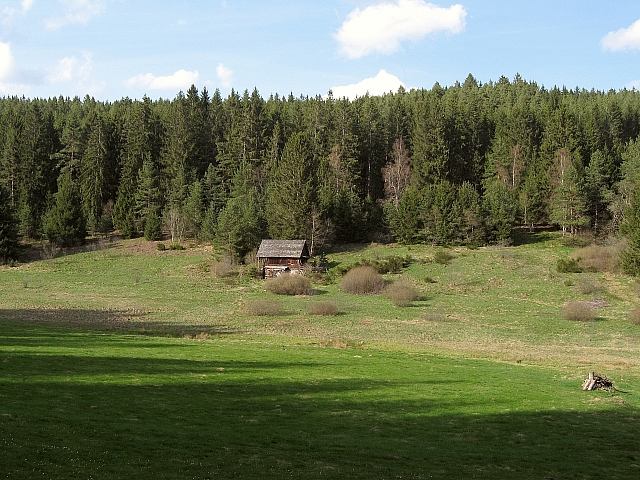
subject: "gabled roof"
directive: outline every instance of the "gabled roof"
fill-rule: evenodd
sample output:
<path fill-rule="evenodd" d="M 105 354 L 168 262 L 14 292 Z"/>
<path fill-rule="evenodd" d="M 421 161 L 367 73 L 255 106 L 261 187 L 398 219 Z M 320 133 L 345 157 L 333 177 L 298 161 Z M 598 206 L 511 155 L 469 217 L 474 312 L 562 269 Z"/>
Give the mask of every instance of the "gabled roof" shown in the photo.
<path fill-rule="evenodd" d="M 262 241 L 258 250 L 257 255 L 258 258 L 309 258 L 309 253 L 306 240 L 272 240 L 268 239 Z"/>

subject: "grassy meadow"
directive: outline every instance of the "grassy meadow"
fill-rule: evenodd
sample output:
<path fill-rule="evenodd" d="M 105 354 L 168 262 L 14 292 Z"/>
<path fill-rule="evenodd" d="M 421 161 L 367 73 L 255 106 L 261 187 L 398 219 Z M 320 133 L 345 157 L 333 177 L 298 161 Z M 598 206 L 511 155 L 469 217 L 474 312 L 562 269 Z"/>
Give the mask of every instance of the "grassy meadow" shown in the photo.
<path fill-rule="evenodd" d="M 212 273 L 215 252 L 203 245 L 180 251 L 158 251 L 153 242 L 121 241 L 97 250 L 0 268 L 0 475 L 4 478 L 500 478 L 638 478 L 640 474 L 640 327 L 627 317 L 639 302 L 639 284 L 627 276 L 608 273 L 558 274 L 555 263 L 572 252 L 555 234 L 539 234 L 518 247 L 449 248 L 449 263 L 434 262 L 440 249 L 432 246 L 354 245 L 329 255 L 330 277 L 314 281 L 312 296 L 279 296 L 265 291 L 264 282 L 247 276 L 216 277 Z M 340 291 L 338 270 L 365 259 L 382 259 L 394 255 L 411 256 L 411 264 L 400 274 L 385 274 L 387 280 L 406 278 L 419 290 L 420 298 L 407 307 L 397 307 L 383 295 L 356 296 Z M 562 317 L 563 304 L 577 299 L 597 305 L 594 321 L 570 321 Z M 613 378 L 618 392 L 581 392 L 581 381 L 591 369 Z M 339 315 L 309 315 L 312 303 L 335 302 Z M 277 305 L 280 313 L 256 316 L 251 303 L 266 300 Z"/>

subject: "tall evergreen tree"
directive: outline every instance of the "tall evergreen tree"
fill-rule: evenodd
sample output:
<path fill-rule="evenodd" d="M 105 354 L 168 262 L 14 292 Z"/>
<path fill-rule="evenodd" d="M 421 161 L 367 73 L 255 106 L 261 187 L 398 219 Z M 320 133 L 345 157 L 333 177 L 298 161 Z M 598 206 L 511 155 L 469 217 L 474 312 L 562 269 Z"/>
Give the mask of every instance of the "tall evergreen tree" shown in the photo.
<path fill-rule="evenodd" d="M 58 190 L 55 196 L 55 202 L 52 208 L 47 214 L 45 220 L 45 232 L 50 242 L 62 246 L 70 246 L 79 244 L 84 242 L 86 235 L 86 225 L 81 206 L 79 190 L 76 183 L 73 179 L 70 169 L 65 169 L 58 179 Z"/>
<path fill-rule="evenodd" d="M 309 143 L 303 134 L 294 134 L 285 145 L 281 159 L 273 172 L 266 194 L 266 219 L 270 236 L 274 238 L 305 238 L 309 230 L 309 222 L 313 201 L 314 166 L 312 162 L 311 151 Z"/>
<path fill-rule="evenodd" d="M 0 185 L 0 263 L 6 263 L 16 258 L 18 245 L 17 228 L 17 221 L 14 215 L 10 200 L 10 196 L 2 185 Z"/>

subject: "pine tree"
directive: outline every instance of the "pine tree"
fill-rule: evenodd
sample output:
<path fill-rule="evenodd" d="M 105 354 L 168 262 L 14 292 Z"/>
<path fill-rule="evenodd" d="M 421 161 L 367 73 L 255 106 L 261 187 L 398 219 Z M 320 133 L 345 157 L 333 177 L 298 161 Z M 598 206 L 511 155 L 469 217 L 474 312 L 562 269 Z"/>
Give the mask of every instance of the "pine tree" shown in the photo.
<path fill-rule="evenodd" d="M 621 262 L 624 272 L 630 275 L 636 276 L 640 276 L 640 195 L 636 195 L 627 209 L 625 213 L 625 218 L 621 230 L 628 240 L 627 248 L 622 252 L 621 258 Z"/>
<path fill-rule="evenodd" d="M 495 178 L 488 180 L 485 184 L 485 189 L 483 197 L 483 205 L 487 234 L 489 241 L 501 244 L 510 244 L 512 241 L 512 230 L 516 219 L 517 207 L 517 200 L 514 192 L 507 187 L 503 182 Z"/>
<path fill-rule="evenodd" d="M 273 238 L 305 238 L 309 229 L 309 220 L 313 203 L 313 177 L 314 167 L 309 144 L 304 135 L 295 133 L 286 144 L 280 161 L 274 170 L 266 194 L 266 216 L 269 233 Z"/>
<path fill-rule="evenodd" d="M 81 157 L 79 170 L 80 174 L 82 205 L 88 228 L 94 232 L 98 230 L 103 208 L 107 200 L 109 182 L 112 177 L 112 165 L 110 165 L 108 134 L 106 125 L 102 117 L 98 113 L 93 113 L 89 121 L 87 142 Z"/>
<path fill-rule="evenodd" d="M 16 258 L 18 245 L 17 230 L 17 221 L 14 215 L 10 200 L 10 196 L 2 185 L 0 185 L 0 263 L 6 263 Z"/>
<path fill-rule="evenodd" d="M 162 230 L 162 224 L 160 215 L 161 205 L 161 195 L 157 169 L 150 159 L 146 159 L 139 173 L 135 203 L 135 214 L 136 230 L 144 232 L 145 239 L 150 240 L 157 240 L 161 238 Z"/>
<path fill-rule="evenodd" d="M 64 246 L 70 246 L 83 243 L 86 236 L 86 226 L 82 211 L 79 192 L 76 184 L 72 178 L 71 172 L 67 168 L 60 176 L 58 180 L 58 191 L 55 195 L 55 202 L 52 208 L 47 214 L 45 218 L 45 232 L 49 241 L 57 245 Z"/>
<path fill-rule="evenodd" d="M 264 221 L 256 197 L 256 192 L 249 179 L 251 174 L 247 168 L 238 172 L 234 180 L 234 188 L 231 197 L 220 214 L 216 230 L 216 241 L 227 248 L 232 255 L 239 259 L 244 258 L 249 252 L 257 247 L 264 233 Z"/>
<path fill-rule="evenodd" d="M 198 238 L 201 233 L 202 224 L 204 219 L 204 201 L 202 185 L 200 181 L 196 180 L 189 188 L 189 193 L 184 203 L 184 211 L 186 227 L 186 234 L 194 238 Z"/>
<path fill-rule="evenodd" d="M 581 170 L 578 158 L 572 158 L 571 153 L 563 148 L 557 152 L 551 177 L 555 180 L 551 196 L 550 209 L 550 220 L 556 224 L 562 227 L 563 233 L 575 234 L 581 226 L 588 224 L 588 218 L 586 214 L 586 207 L 582 185 Z"/>

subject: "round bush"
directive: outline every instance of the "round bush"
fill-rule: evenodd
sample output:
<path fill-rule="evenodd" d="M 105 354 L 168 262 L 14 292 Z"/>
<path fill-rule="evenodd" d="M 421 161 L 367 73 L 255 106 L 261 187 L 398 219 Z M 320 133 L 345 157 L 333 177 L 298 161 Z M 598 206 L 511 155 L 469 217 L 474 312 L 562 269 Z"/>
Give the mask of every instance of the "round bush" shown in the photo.
<path fill-rule="evenodd" d="M 257 316 L 275 316 L 282 315 L 284 312 L 282 305 L 280 301 L 270 300 L 254 300 L 247 303 L 246 306 L 247 313 Z"/>
<path fill-rule="evenodd" d="M 265 288 L 270 292 L 281 295 L 310 295 L 312 292 L 311 284 L 309 280 L 302 275 L 282 274 L 280 276 L 266 280 Z"/>
<path fill-rule="evenodd" d="M 572 301 L 565 304 L 563 308 L 563 316 L 566 320 L 579 321 L 593 321 L 596 317 L 596 313 L 593 307 L 589 302 L 579 301 Z"/>
<path fill-rule="evenodd" d="M 402 306 L 400 307 L 409 306 L 414 301 L 419 299 L 420 295 L 416 288 L 408 281 L 403 279 L 400 279 L 388 286 L 385 290 L 385 296 L 391 300 L 396 306 Z"/>
<path fill-rule="evenodd" d="M 382 276 L 371 266 L 358 266 L 348 271 L 344 276 L 341 282 L 341 287 L 343 291 L 354 294 L 373 294 L 378 293 L 383 290 L 385 286 L 385 282 Z"/>
<path fill-rule="evenodd" d="M 321 302 L 315 302 L 310 304 L 308 308 L 309 314 L 313 315 L 334 316 L 340 313 L 339 309 L 335 302 L 327 301 L 323 301 Z"/>

